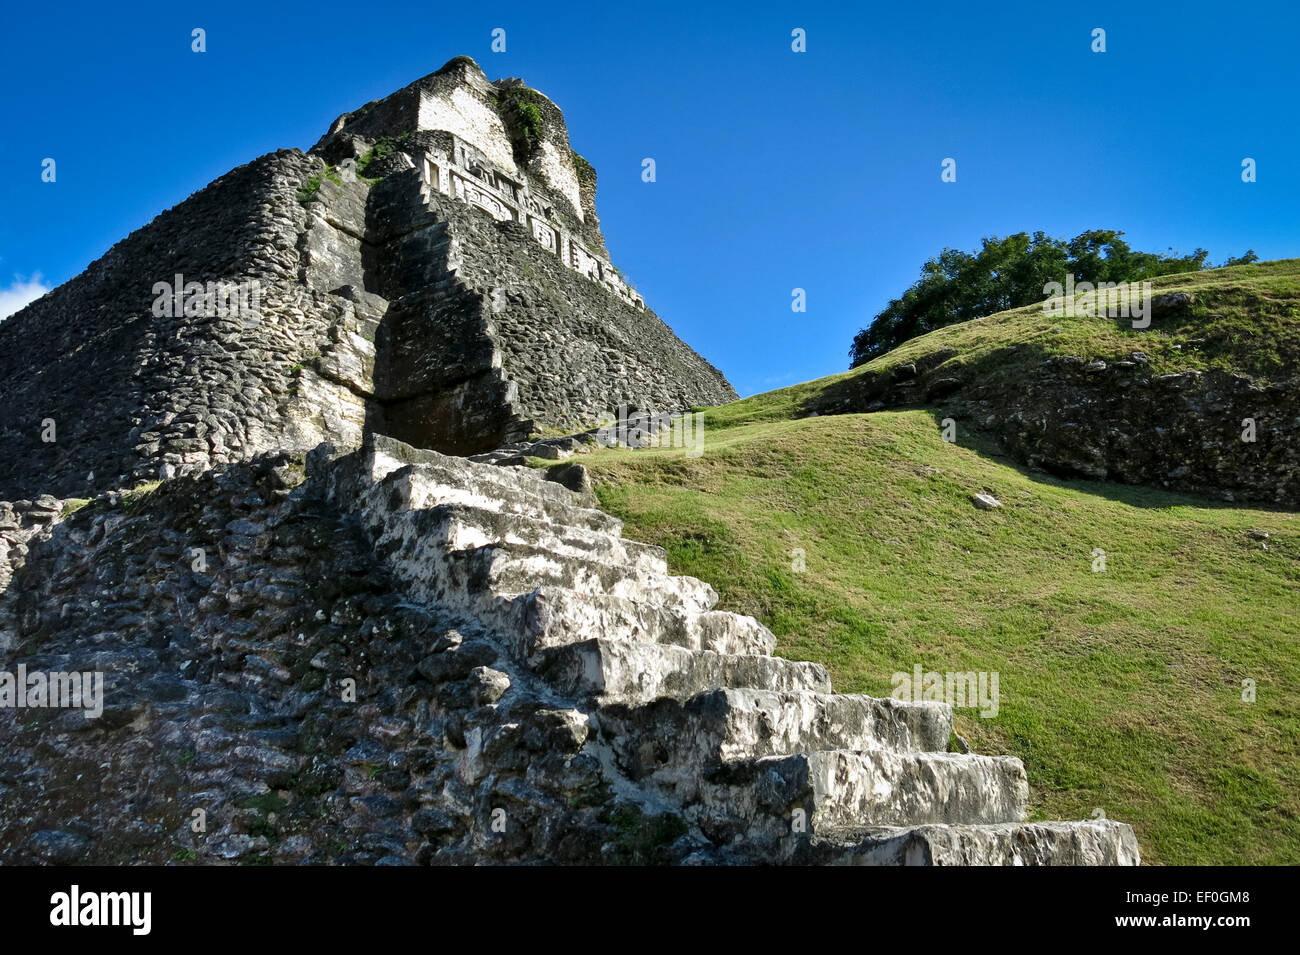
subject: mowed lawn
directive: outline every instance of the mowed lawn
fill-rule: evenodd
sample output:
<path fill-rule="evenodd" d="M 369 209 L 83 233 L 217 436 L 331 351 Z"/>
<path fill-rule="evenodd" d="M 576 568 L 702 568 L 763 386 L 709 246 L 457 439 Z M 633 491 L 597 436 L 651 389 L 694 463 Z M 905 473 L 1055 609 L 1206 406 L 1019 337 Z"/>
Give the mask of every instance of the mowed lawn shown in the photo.
<path fill-rule="evenodd" d="M 1300 864 L 1300 515 L 1281 511 L 1224 506 L 1196 498 L 1106 483 L 1061 480 L 1024 470 L 982 448 L 944 443 L 934 416 L 923 410 L 793 419 L 795 405 L 759 399 L 705 412 L 705 454 L 691 460 L 681 449 L 601 450 L 578 458 L 592 470 L 603 507 L 626 520 L 625 536 L 666 546 L 673 572 L 700 576 L 720 591 L 720 608 L 754 614 L 778 635 L 780 655 L 826 663 L 838 691 L 888 695 L 897 671 L 997 671 L 1000 712 L 984 719 L 973 709 L 958 710 L 957 730 L 978 753 L 1015 755 L 1025 761 L 1031 788 L 1031 818 L 1083 819 L 1098 813 L 1134 824 L 1146 863 L 1159 864 Z M 991 491 L 1004 505 L 996 511 L 977 510 L 969 499 L 977 491 Z M 1094 571 L 1094 549 L 1105 550 L 1105 572 Z M 1246 680 L 1254 681 L 1255 701 L 1242 700 Z M 799 549 L 807 569 L 796 570 Z"/>

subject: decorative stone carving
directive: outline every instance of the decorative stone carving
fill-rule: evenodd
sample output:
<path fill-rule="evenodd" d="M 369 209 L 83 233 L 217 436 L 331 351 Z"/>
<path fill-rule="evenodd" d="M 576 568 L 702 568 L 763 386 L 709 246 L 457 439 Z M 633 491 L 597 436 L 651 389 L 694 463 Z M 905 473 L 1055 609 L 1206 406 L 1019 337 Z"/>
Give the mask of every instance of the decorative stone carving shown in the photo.
<path fill-rule="evenodd" d="M 495 183 L 497 190 L 510 199 L 519 202 L 520 188 L 519 184 L 497 172 L 495 178 Z"/>
<path fill-rule="evenodd" d="M 599 260 L 577 241 L 571 240 L 569 244 L 570 252 L 570 265 L 577 271 L 591 279 L 597 281 L 601 281 L 601 268 Z"/>
<path fill-rule="evenodd" d="M 626 293 L 627 288 L 626 284 L 618 273 L 614 270 L 612 266 L 607 267 L 602 265 L 601 270 L 601 280 L 610 288 L 617 293 L 621 295 Z"/>
<path fill-rule="evenodd" d="M 631 289 L 609 262 L 600 259 L 570 236 L 566 256 L 564 232 L 552 223 L 556 221 L 554 209 L 531 191 L 528 180 L 517 181 L 504 173 L 473 146 L 454 137 L 451 162 L 442 170 L 433 158 L 426 156 L 424 167 L 425 182 L 436 188 L 486 211 L 498 221 L 515 221 L 527 223 L 534 238 L 543 248 L 561 258 L 568 266 L 591 280 L 596 281 L 639 308 L 645 307 L 641 296 Z"/>
<path fill-rule="evenodd" d="M 429 185 L 432 191 L 443 191 L 439 166 L 426 156 L 423 165 L 423 177 L 426 184 Z"/>
<path fill-rule="evenodd" d="M 531 194 L 524 195 L 524 202 L 526 207 L 531 214 L 550 220 L 554 218 L 553 210 Z"/>
<path fill-rule="evenodd" d="M 545 248 L 554 254 L 559 254 L 559 236 L 556 230 L 538 218 L 530 217 L 529 222 L 534 238 Z"/>
<path fill-rule="evenodd" d="M 496 173 L 494 165 L 478 150 L 458 139 L 456 153 L 460 165 L 467 174 L 490 185 L 495 185 Z"/>
<path fill-rule="evenodd" d="M 455 177 L 457 196 L 486 211 L 499 221 L 517 221 L 515 211 L 503 201 L 483 187 L 467 179 Z"/>

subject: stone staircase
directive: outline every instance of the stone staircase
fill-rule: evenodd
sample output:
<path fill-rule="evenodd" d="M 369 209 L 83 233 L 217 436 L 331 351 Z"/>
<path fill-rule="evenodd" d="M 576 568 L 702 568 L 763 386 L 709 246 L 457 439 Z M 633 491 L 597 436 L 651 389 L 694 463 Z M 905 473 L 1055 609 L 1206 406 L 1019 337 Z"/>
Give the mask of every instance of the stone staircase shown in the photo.
<path fill-rule="evenodd" d="M 539 681 L 558 701 L 585 714 L 595 730 L 586 745 L 621 789 L 654 806 L 669 807 L 712 843 L 723 861 L 855 864 L 1138 864 L 1140 854 L 1130 826 L 1112 821 L 1025 823 L 1029 784 L 1019 759 L 948 753 L 953 714 L 949 705 L 834 694 L 823 666 L 771 656 L 776 638 L 753 618 L 712 609 L 718 598 L 709 584 L 670 574 L 661 548 L 622 539 L 619 519 L 580 505 L 577 495 L 532 469 L 495 467 L 415 449 L 374 435 L 339 468 L 330 493 L 359 516 L 388 567 L 413 599 L 462 613 L 497 635 L 517 667 Z"/>

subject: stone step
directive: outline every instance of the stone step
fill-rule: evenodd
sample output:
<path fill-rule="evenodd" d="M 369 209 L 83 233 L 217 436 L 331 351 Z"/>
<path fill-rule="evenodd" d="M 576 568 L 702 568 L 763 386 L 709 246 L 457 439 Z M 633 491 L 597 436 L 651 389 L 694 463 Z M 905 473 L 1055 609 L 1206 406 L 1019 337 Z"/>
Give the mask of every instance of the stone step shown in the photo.
<path fill-rule="evenodd" d="M 536 499 L 546 505 L 554 505 L 561 509 L 557 512 L 562 516 L 569 513 L 569 509 L 588 517 L 594 514 L 603 516 L 602 525 L 610 526 L 615 525 L 621 530 L 622 523 L 603 512 L 581 506 L 578 495 L 557 482 L 544 480 L 535 469 L 524 467 L 507 467 L 477 464 L 450 457 L 442 462 L 432 462 L 418 465 L 419 472 L 445 485 L 480 490 L 503 490 L 511 501 L 517 496 Z"/>
<path fill-rule="evenodd" d="M 503 619 L 503 630 L 515 639 L 515 651 L 524 659 L 542 649 L 579 642 L 597 636 L 634 642 L 663 644 L 732 655 L 751 654 L 771 655 L 777 639 L 767 628 L 751 617 L 724 611 L 691 613 L 611 594 L 588 594 L 547 586 L 517 597 Z"/>
<path fill-rule="evenodd" d="M 1028 799 L 1028 787 L 1022 763 L 1016 758 L 930 752 L 920 753 L 881 749 L 858 752 L 835 750 L 726 762 L 702 779 L 678 777 L 672 794 L 684 805 L 698 803 L 700 826 L 734 838 L 771 839 L 802 832 L 810 834 L 861 827 L 1007 823 L 1023 821 Z"/>
<path fill-rule="evenodd" d="M 462 613 L 494 625 L 509 640 L 520 644 L 528 607 L 521 606 L 520 591 L 536 589 L 538 581 L 558 579 L 579 586 L 596 587 L 597 581 L 582 575 L 582 568 L 599 567 L 603 575 L 614 578 L 620 565 L 600 565 L 574 557 L 559 557 L 545 550 L 521 545 L 495 544 L 455 551 L 448 546 L 447 536 L 458 531 L 449 525 L 447 505 L 413 509 L 408 505 L 413 494 L 410 465 L 390 474 L 375 491 L 362 497 L 361 515 L 374 536 L 374 545 L 391 572 L 413 599 Z M 627 567 L 622 573 L 635 579 L 636 571 Z M 518 516 L 503 515 L 507 521 Z"/>
<path fill-rule="evenodd" d="M 533 657 L 533 668 L 560 693 L 606 705 L 614 703 L 637 704 L 663 697 L 685 699 L 716 687 L 768 687 L 778 690 L 807 690 L 829 693 L 830 683 L 825 668 L 818 664 L 792 661 L 770 656 L 721 654 L 707 651 L 694 651 L 675 646 L 596 638 L 542 650 Z"/>
<path fill-rule="evenodd" d="M 952 728 L 952 707 L 936 702 L 914 703 L 856 695 L 774 691 L 765 689 L 716 689 L 683 701 L 667 699 L 636 707 L 610 706 L 601 709 L 598 721 L 624 772 L 635 781 L 651 775 L 666 779 L 677 773 L 697 777 L 726 761 L 789 754 L 804 751 L 890 749 L 905 752 L 945 752 Z"/>
<path fill-rule="evenodd" d="M 572 526 L 621 533 L 622 521 L 603 512 L 580 506 L 578 495 L 534 469 L 525 467 L 511 468 L 476 463 L 430 450 L 416 448 L 384 435 L 370 434 L 358 455 L 364 462 L 365 473 L 361 488 L 379 483 L 394 473 L 409 466 L 413 467 L 412 484 L 425 490 L 425 501 L 418 506 L 464 502 L 491 509 L 499 502 L 505 510 Z M 452 494 L 448 500 L 439 500 L 433 492 L 437 487 Z"/>
<path fill-rule="evenodd" d="M 1131 826 L 1111 820 L 1073 822 L 1044 822 L 946 826 L 935 825 L 895 828 L 879 828 L 821 834 L 796 859 L 806 864 L 859 865 L 897 865 L 1130 866 L 1140 864 L 1139 846 Z"/>
<path fill-rule="evenodd" d="M 695 578 L 642 572 L 630 565 L 600 562 L 579 557 L 558 555 L 545 548 L 502 541 L 475 548 L 446 552 L 447 566 L 453 580 L 468 589 L 500 595 L 511 596 L 529 593 L 540 587 L 555 587 L 581 594 L 614 596 L 689 613 L 709 611 L 718 599 L 711 586 Z"/>
<path fill-rule="evenodd" d="M 507 514 L 499 510 L 457 503 L 439 505 L 428 509 L 429 518 L 424 525 L 428 533 L 436 533 L 450 550 L 466 550 L 498 543 L 544 549 L 558 556 L 580 558 L 629 568 L 637 573 L 667 577 L 667 558 L 664 548 L 624 539 L 612 533 L 565 525 L 520 514 Z"/>
<path fill-rule="evenodd" d="M 578 496 L 534 471 L 467 462 L 372 435 L 331 480 L 329 494 L 345 496 L 376 538 L 376 549 L 416 602 L 462 611 L 495 631 L 566 703 L 593 703 L 594 752 L 655 801 L 674 806 L 708 838 L 749 861 L 848 864 L 1137 864 L 1138 850 L 1131 828 L 1113 822 L 1023 823 L 1029 789 L 1018 759 L 946 753 L 952 718 L 950 706 L 833 694 L 823 666 L 769 656 L 776 639 L 753 618 L 711 610 L 717 594 L 704 582 L 669 575 L 663 549 L 621 539 L 622 522 L 580 504 Z"/>
<path fill-rule="evenodd" d="M 623 522 L 603 512 L 576 505 L 572 492 L 553 482 L 547 482 L 555 491 L 544 489 L 537 491 L 511 483 L 498 482 L 490 472 L 508 470 L 480 464 L 481 471 L 463 475 L 437 464 L 406 466 L 388 475 L 371 494 L 377 495 L 383 493 L 399 495 L 393 509 L 420 510 L 448 504 L 459 504 L 486 510 L 497 510 L 507 515 L 519 515 L 537 520 L 619 536 Z"/>

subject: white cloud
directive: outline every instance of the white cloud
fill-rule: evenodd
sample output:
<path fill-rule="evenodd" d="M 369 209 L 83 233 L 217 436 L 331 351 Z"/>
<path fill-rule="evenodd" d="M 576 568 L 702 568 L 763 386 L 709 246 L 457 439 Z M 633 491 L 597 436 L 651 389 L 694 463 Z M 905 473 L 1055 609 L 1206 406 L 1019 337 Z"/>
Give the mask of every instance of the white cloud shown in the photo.
<path fill-rule="evenodd" d="M 13 282 L 6 288 L 0 288 L 0 321 L 15 313 L 50 290 L 51 287 L 44 283 L 40 272 L 37 272 L 28 278 L 15 274 Z"/>

